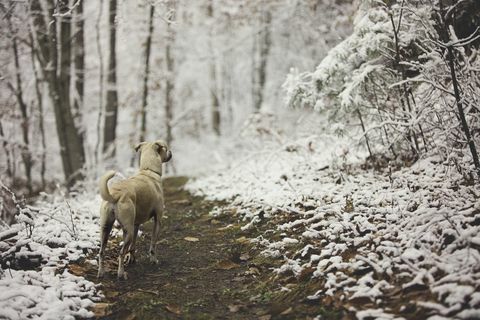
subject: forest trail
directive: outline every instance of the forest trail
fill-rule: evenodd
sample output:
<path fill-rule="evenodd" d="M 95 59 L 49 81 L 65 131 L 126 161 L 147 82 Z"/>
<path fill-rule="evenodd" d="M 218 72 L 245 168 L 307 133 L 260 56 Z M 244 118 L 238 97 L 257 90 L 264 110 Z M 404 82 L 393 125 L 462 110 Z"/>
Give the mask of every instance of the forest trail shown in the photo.
<path fill-rule="evenodd" d="M 165 179 L 164 186 L 166 201 L 166 217 L 158 246 L 159 261 L 157 265 L 150 263 L 146 254 L 150 236 L 150 225 L 145 225 L 137 243 L 137 263 L 126 268 L 129 276 L 127 281 L 116 280 L 117 257 L 119 238 L 111 238 L 107 252 L 107 272 L 104 279 L 99 282 L 96 278 L 97 267 L 84 262 L 69 266 L 72 273 L 85 276 L 89 280 L 100 284 L 105 298 L 93 308 L 98 319 L 260 319 L 265 320 L 279 318 L 308 318 L 319 313 L 319 309 L 292 301 L 288 302 L 285 299 L 274 301 L 272 275 L 269 262 L 254 252 L 251 244 L 246 239 L 250 237 L 236 224 L 231 215 L 212 217 L 209 213 L 216 205 L 221 207 L 222 203 L 207 201 L 200 197 L 195 197 L 182 189 L 188 178 L 177 177 Z"/>

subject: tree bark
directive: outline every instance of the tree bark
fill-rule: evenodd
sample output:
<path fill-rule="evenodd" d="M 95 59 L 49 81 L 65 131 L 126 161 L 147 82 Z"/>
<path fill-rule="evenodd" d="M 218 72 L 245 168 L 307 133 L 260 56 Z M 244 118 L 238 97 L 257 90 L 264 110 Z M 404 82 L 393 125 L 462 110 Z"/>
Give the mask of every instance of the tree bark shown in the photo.
<path fill-rule="evenodd" d="M 96 44 L 97 52 L 99 59 L 99 101 L 97 121 L 96 127 L 97 135 L 97 139 L 95 147 L 95 163 L 98 164 L 98 159 L 100 151 L 100 147 L 102 139 L 101 132 L 101 125 L 103 114 L 103 104 L 104 82 L 104 74 L 103 53 L 100 40 L 100 25 L 101 19 L 103 12 L 103 0 L 99 0 L 99 8 L 97 18 L 95 25 L 96 31 Z"/>
<path fill-rule="evenodd" d="M 81 122 L 81 118 L 84 101 L 84 89 L 85 67 L 85 55 L 84 32 L 84 26 L 83 5 L 85 0 L 83 0 L 78 3 L 75 19 L 75 38 L 74 55 L 75 77 L 75 85 L 76 93 L 74 96 L 74 105 L 75 117 L 77 120 L 77 122 Z"/>
<path fill-rule="evenodd" d="M 31 52 L 31 60 L 35 82 L 35 90 L 37 102 L 38 110 L 38 117 L 41 143 L 42 147 L 41 156 L 41 164 L 40 173 L 41 177 L 42 189 L 45 189 L 46 185 L 45 172 L 46 174 L 46 141 L 44 123 L 43 100 L 43 96 L 40 87 L 40 79 L 36 65 L 35 57 L 38 53 L 34 43 L 33 34 L 30 31 L 29 35 L 30 45 L 32 49 Z"/>
<path fill-rule="evenodd" d="M 448 24 L 445 18 L 445 11 L 443 5 L 443 1 L 441 0 L 439 2 L 440 6 L 440 10 L 441 22 L 443 26 L 443 29 L 441 33 L 442 41 L 448 45 L 446 46 L 447 52 L 447 59 L 453 86 L 456 103 L 461 126 L 466 138 L 468 146 L 470 150 L 472 156 L 473 162 L 477 171 L 477 178 L 480 179 L 480 162 L 475 143 L 472 137 L 471 133 L 465 114 L 462 101 L 460 85 L 456 74 L 455 61 L 455 56 L 452 45 L 448 44 L 450 42 L 450 38 L 448 28 Z"/>
<path fill-rule="evenodd" d="M 214 132 L 218 135 L 220 135 L 220 126 L 221 122 L 220 109 L 220 105 L 218 95 L 217 81 L 216 70 L 216 60 L 213 43 L 214 32 L 213 31 L 214 26 L 213 19 L 213 0 L 209 0 L 207 6 L 207 16 L 210 22 L 209 39 L 210 61 L 209 69 L 210 77 L 210 88 L 212 120 L 212 127 Z"/>
<path fill-rule="evenodd" d="M 166 66 L 166 84 L 165 107 L 165 115 L 166 137 L 166 141 L 168 145 L 171 145 L 172 139 L 172 128 L 171 124 L 173 117 L 173 105 L 174 77 L 174 59 L 171 53 L 171 48 L 175 40 L 175 31 L 171 25 L 175 22 L 175 0 L 169 0 L 168 7 L 170 11 L 167 22 L 167 35 L 165 48 Z"/>
<path fill-rule="evenodd" d="M 29 124 L 27 110 L 27 106 L 25 102 L 23 97 L 23 93 L 21 73 L 19 59 L 19 54 L 17 42 L 16 37 L 11 21 L 11 17 L 10 13 L 7 13 L 7 21 L 10 34 L 12 38 L 12 47 L 14 58 L 15 74 L 16 84 L 16 88 L 12 88 L 15 93 L 20 110 L 22 120 L 21 124 L 23 143 L 24 144 L 21 149 L 21 154 L 22 160 L 24 164 L 25 173 L 27 181 L 27 188 L 30 194 L 33 190 L 31 173 L 32 165 L 32 161 L 30 149 L 29 132 Z"/>
<path fill-rule="evenodd" d="M 270 30 L 271 18 L 271 14 L 269 10 L 264 10 L 262 13 L 262 32 L 260 33 L 259 52 L 259 63 L 257 67 L 257 73 L 255 91 L 255 110 L 259 111 L 263 103 L 264 95 L 264 90 L 266 82 L 266 73 L 268 58 L 269 53 L 271 45 L 271 37 Z"/>
<path fill-rule="evenodd" d="M 30 9 L 33 20 L 33 31 L 38 43 L 39 53 L 38 58 L 42 67 L 43 73 L 48 85 L 50 98 L 51 98 L 55 116 L 57 133 L 59 141 L 61 158 L 67 186 L 71 186 L 78 180 L 84 178 L 81 170 L 85 162 L 85 157 L 83 147 L 83 143 L 80 132 L 75 125 L 71 109 L 69 92 L 70 84 L 71 52 L 70 47 L 71 43 L 71 31 L 69 22 L 64 20 L 60 24 L 60 38 L 57 40 L 57 26 L 62 18 L 53 18 L 54 20 L 50 22 L 45 17 L 49 18 L 54 16 L 55 10 L 55 5 L 53 0 L 46 1 L 48 6 L 46 15 L 42 8 L 39 0 L 32 0 L 30 3 Z M 68 9 L 65 2 L 58 2 L 59 14 Z M 58 72 L 59 59 L 58 58 L 58 52 L 61 52 L 60 67 L 60 71 Z"/>
<path fill-rule="evenodd" d="M 115 22 L 117 7 L 117 0 L 110 0 L 109 4 L 109 21 L 110 33 L 109 31 L 110 41 L 109 62 L 107 80 L 107 91 L 105 111 L 104 134 L 103 150 L 104 154 L 107 158 L 113 158 L 115 155 L 115 147 L 116 131 L 118 111 L 118 99 L 116 75 L 116 31 Z"/>
<path fill-rule="evenodd" d="M 11 178 L 13 181 L 14 177 L 13 173 L 12 164 L 11 153 L 10 153 L 8 140 L 6 138 L 4 133 L 2 123 L 0 118 L 0 135 L 2 142 L 2 146 L 4 150 L 6 158 L 6 170 L 7 176 Z"/>
<path fill-rule="evenodd" d="M 146 41 L 145 53 L 145 57 L 143 87 L 142 103 L 141 114 L 141 123 L 140 138 L 140 142 L 145 141 L 146 137 L 147 117 L 148 93 L 148 84 L 150 69 L 150 59 L 152 36 L 154 27 L 153 24 L 153 19 L 155 8 L 153 5 L 150 5 L 148 25 L 148 33 Z"/>

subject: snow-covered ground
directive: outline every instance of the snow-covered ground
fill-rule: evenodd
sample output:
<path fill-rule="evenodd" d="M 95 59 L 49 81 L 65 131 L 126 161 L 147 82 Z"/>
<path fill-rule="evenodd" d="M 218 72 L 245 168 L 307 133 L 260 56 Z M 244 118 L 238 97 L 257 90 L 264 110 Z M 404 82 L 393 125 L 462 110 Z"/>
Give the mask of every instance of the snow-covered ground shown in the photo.
<path fill-rule="evenodd" d="M 279 145 L 275 148 L 245 152 L 223 171 L 190 182 L 187 187 L 191 192 L 219 200 L 231 200 L 236 213 L 243 222 L 245 229 L 266 224 L 272 228 L 253 240 L 265 254 L 282 260 L 283 264 L 276 272 L 313 277 L 323 283 L 313 295 L 304 298 L 315 299 L 330 296 L 345 303 L 359 319 L 375 318 L 390 319 L 397 318 L 413 305 L 418 309 L 424 309 L 434 319 L 458 318 L 463 319 L 480 319 L 480 219 L 479 188 L 466 184 L 453 168 L 444 166 L 438 158 L 434 156 L 420 160 L 412 166 L 398 170 L 385 168 L 382 172 L 361 168 L 361 162 L 327 136 L 317 136 Z M 387 304 L 396 296 L 401 296 L 399 305 Z M 414 296 L 411 292 L 424 292 Z"/>
<path fill-rule="evenodd" d="M 91 192 L 79 193 L 64 197 L 60 192 L 55 195 L 46 195 L 32 207 L 27 206 L 21 209 L 22 213 L 18 217 L 19 222 L 9 227 L 0 227 L 0 237 L 6 240 L 0 242 L 0 255 L 5 265 L 0 278 L 0 319 L 70 319 L 92 317 L 94 312 L 88 310 L 101 295 L 95 284 L 81 277 L 71 274 L 65 266 L 85 256 L 98 246 L 99 233 L 98 226 L 98 209 L 100 201 L 100 196 L 92 196 Z M 18 233 L 13 237 L 6 237 Z"/>

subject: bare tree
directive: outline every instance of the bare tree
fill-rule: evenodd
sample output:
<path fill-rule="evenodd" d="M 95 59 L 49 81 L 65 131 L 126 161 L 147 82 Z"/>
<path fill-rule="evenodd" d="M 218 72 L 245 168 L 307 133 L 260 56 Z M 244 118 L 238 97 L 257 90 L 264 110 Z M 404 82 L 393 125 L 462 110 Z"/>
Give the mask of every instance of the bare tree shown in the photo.
<path fill-rule="evenodd" d="M 81 170 L 85 162 L 85 157 L 82 138 L 79 130 L 76 126 L 73 118 L 70 101 L 70 80 L 71 58 L 71 32 L 70 23 L 64 13 L 70 11 L 65 1 L 58 2 L 58 12 L 53 0 L 46 1 L 47 8 L 43 10 L 40 0 L 32 0 L 29 4 L 30 11 L 32 18 L 33 33 L 39 49 L 38 54 L 38 59 L 42 68 L 43 74 L 47 82 L 56 120 L 56 126 L 65 178 L 68 186 L 72 185 L 79 179 L 84 178 Z M 60 38 L 56 32 L 60 26 Z M 59 62 L 59 51 L 61 54 Z"/>
<path fill-rule="evenodd" d="M 220 106 L 218 94 L 216 70 L 216 60 L 213 43 L 214 39 L 213 40 L 214 34 L 213 29 L 215 25 L 213 21 L 214 17 L 213 8 L 213 0 L 209 0 L 207 4 L 207 16 L 210 20 L 209 41 L 210 61 L 209 65 L 210 81 L 210 90 L 212 113 L 212 125 L 214 132 L 218 135 L 220 135 L 220 124 L 221 120 L 220 113 Z"/>
<path fill-rule="evenodd" d="M 21 124 L 23 143 L 21 154 L 27 180 L 27 190 L 31 193 L 33 189 L 31 172 L 32 168 L 32 159 L 30 150 L 29 125 L 29 116 L 27 113 L 27 106 L 24 100 L 23 88 L 19 59 L 19 52 L 17 40 L 17 35 L 12 25 L 11 16 L 11 11 L 7 11 L 6 15 L 9 31 L 11 37 L 15 71 L 16 88 L 15 89 L 11 83 L 7 83 L 16 96 L 21 115 Z"/>
<path fill-rule="evenodd" d="M 110 45 L 107 81 L 107 90 L 105 111 L 103 152 L 108 157 L 114 158 L 115 153 L 115 144 L 118 109 L 118 95 L 117 90 L 116 67 L 116 32 L 115 21 L 117 9 L 117 0 L 109 0 L 109 41 Z"/>
<path fill-rule="evenodd" d="M 140 141 L 145 141 L 146 135 L 147 115 L 147 111 L 146 111 L 148 103 L 148 84 L 150 69 L 150 64 L 151 46 L 153 30 L 154 30 L 153 20 L 155 8 L 154 5 L 150 5 L 148 25 L 148 32 L 146 41 L 145 52 L 145 57 L 143 85 L 142 105 L 141 112 L 141 120 Z"/>
<path fill-rule="evenodd" d="M 439 19 L 443 29 L 440 34 L 441 40 L 444 42 L 443 46 L 445 47 L 447 55 L 447 61 L 450 72 L 458 114 L 462 129 L 465 135 L 466 140 L 472 156 L 473 162 L 477 171 L 478 178 L 480 179 L 480 162 L 476 146 L 471 133 L 464 111 L 462 94 L 459 81 L 458 82 L 457 73 L 455 65 L 457 59 L 454 52 L 454 42 L 450 41 L 452 38 L 448 30 L 454 30 L 454 27 L 448 23 L 444 6 L 442 0 L 439 0 L 440 11 L 439 14 Z"/>
<path fill-rule="evenodd" d="M 40 85 L 41 80 L 38 72 L 35 58 L 38 54 L 34 41 L 32 33 L 30 31 L 29 35 L 29 39 L 31 48 L 31 60 L 33 71 L 34 78 L 35 82 L 35 90 L 36 98 L 38 109 L 38 116 L 40 135 L 42 149 L 41 154 L 40 174 L 41 178 L 42 188 L 45 189 L 46 185 L 45 172 L 46 174 L 46 151 L 47 153 L 46 142 L 45 129 L 44 122 L 43 99 L 43 95 L 41 90 Z"/>
<path fill-rule="evenodd" d="M 103 114 L 103 110 L 104 78 L 104 74 L 103 53 L 100 40 L 100 25 L 101 19 L 103 12 L 103 0 L 100 0 L 98 13 L 95 25 L 96 33 L 96 46 L 97 52 L 99 59 L 99 99 L 98 114 L 96 127 L 97 135 L 97 139 L 95 147 L 95 162 L 98 163 L 98 157 L 100 152 L 101 138 L 101 122 Z"/>
<path fill-rule="evenodd" d="M 85 0 L 83 0 L 78 2 L 76 9 L 75 22 L 75 36 L 74 56 L 75 78 L 75 86 L 76 92 L 74 96 L 74 104 L 75 116 L 78 123 L 81 118 L 81 109 L 83 108 L 84 94 L 85 61 L 84 29 L 84 25 L 83 6 Z"/>
<path fill-rule="evenodd" d="M 169 0 L 167 6 L 167 10 L 168 10 L 166 18 L 167 24 L 167 31 L 165 48 L 166 70 L 166 82 L 165 105 L 165 115 L 166 137 L 166 142 L 170 145 L 172 141 L 172 130 L 173 108 L 173 102 L 174 80 L 175 82 L 174 73 L 174 59 L 172 53 L 172 47 L 175 41 L 175 31 L 173 25 L 171 25 L 175 23 L 176 11 L 175 0 Z"/>
<path fill-rule="evenodd" d="M 261 26 L 262 30 L 258 35 L 258 42 L 257 46 L 258 50 L 258 62 L 256 65 L 255 71 L 256 73 L 254 87 L 254 106 L 256 111 L 260 110 L 263 103 L 264 97 L 264 92 L 266 81 L 266 77 L 268 57 L 271 45 L 271 36 L 270 32 L 272 15 L 270 11 L 266 8 L 262 8 L 261 15 Z"/>

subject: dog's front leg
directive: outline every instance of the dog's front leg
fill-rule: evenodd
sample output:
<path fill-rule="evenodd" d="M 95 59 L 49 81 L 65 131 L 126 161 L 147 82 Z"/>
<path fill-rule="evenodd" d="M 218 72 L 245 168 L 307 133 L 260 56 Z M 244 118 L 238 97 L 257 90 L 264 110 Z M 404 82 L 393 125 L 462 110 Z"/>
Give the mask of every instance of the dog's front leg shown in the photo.
<path fill-rule="evenodd" d="M 160 220 L 155 214 L 154 219 L 154 223 L 151 241 L 149 252 L 150 254 L 150 261 L 154 263 L 158 263 L 156 246 L 157 239 L 160 232 Z"/>

